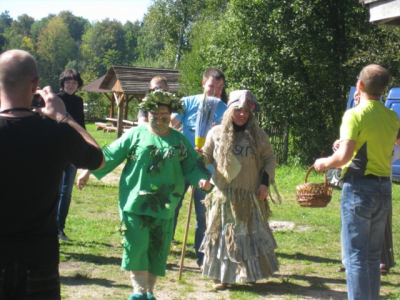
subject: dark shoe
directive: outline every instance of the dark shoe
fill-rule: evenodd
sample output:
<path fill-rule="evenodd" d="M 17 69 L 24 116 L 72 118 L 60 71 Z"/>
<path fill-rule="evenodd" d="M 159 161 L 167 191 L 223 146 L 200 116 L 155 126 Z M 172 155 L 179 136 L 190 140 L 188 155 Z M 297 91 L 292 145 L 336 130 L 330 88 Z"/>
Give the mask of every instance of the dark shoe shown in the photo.
<path fill-rule="evenodd" d="M 180 243 L 176 240 L 174 238 L 172 241 L 172 244 L 177 245 Z"/>
<path fill-rule="evenodd" d="M 155 296 L 153 294 L 149 293 L 147 293 L 147 300 L 156 300 Z"/>
<path fill-rule="evenodd" d="M 346 270 L 344 266 L 339 266 L 338 268 L 338 272 L 345 272 L 345 270 Z"/>
<path fill-rule="evenodd" d="M 221 282 L 220 280 L 216 279 L 214 279 L 213 282 L 214 282 L 213 287 L 216 290 L 222 290 L 226 289 L 226 284 L 222 283 Z"/>
<path fill-rule="evenodd" d="M 64 241 L 71 241 L 71 239 L 66 236 L 64 232 L 65 231 L 60 231 L 58 237 L 60 239 Z"/>
<path fill-rule="evenodd" d="M 126 300 L 146 300 L 148 299 L 146 294 L 134 293 Z"/>

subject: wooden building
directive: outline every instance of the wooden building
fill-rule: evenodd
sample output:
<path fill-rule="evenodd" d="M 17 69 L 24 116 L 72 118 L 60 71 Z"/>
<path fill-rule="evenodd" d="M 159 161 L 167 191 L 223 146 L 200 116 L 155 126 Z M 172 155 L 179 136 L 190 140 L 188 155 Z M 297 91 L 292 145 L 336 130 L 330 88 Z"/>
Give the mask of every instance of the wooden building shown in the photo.
<path fill-rule="evenodd" d="M 179 89 L 178 77 L 180 76 L 178 70 L 172 69 L 165 69 L 140 67 L 116 66 L 112 66 L 106 74 L 95 81 L 83 87 L 83 91 L 104 93 L 111 103 L 110 110 L 110 118 L 114 118 L 115 113 L 114 111 L 115 103 L 117 106 L 117 133 L 118 137 L 122 135 L 123 129 L 123 120 L 128 118 L 128 105 L 131 100 L 135 100 L 140 101 L 148 91 L 150 82 L 152 78 L 159 75 L 166 77 L 170 88 L 169 92 L 176 93 Z"/>
<path fill-rule="evenodd" d="M 400 26 L 400 0 L 359 0 L 359 2 L 363 4 L 368 6 L 370 11 L 370 22 L 377 25 L 385 25 Z"/>

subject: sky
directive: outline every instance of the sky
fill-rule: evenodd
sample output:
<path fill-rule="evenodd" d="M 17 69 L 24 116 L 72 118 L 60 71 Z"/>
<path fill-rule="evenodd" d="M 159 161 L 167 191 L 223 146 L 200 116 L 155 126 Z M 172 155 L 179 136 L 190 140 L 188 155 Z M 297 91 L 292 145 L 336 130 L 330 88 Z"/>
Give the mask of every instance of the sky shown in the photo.
<path fill-rule="evenodd" d="M 101 21 L 107 18 L 111 20 L 115 19 L 119 21 L 123 24 L 127 21 L 135 22 L 137 20 L 141 21 L 144 15 L 147 11 L 152 2 L 151 0 L 0 0 L 0 14 L 8 10 L 10 17 L 16 20 L 18 16 L 26 14 L 38 20 L 51 14 L 58 15 L 59 12 L 67 10 L 72 12 L 73 15 L 87 19 L 91 22 L 97 21 Z"/>

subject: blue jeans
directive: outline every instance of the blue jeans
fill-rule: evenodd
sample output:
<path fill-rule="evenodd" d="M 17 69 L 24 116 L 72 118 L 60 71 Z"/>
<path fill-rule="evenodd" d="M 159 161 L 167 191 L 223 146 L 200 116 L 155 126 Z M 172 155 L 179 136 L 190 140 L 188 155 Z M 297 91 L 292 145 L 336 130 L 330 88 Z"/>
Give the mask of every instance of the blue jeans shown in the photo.
<path fill-rule="evenodd" d="M 28 300 L 57 300 L 61 299 L 60 294 L 60 279 L 57 265 L 51 267 L 47 266 L 28 266 L 16 263 L 11 263 L 6 265 L 0 265 L 0 300 L 17 300 L 21 299 Z"/>
<path fill-rule="evenodd" d="M 196 221 L 195 244 L 195 251 L 198 259 L 196 263 L 200 266 L 204 265 L 203 264 L 204 253 L 199 251 L 199 249 L 203 240 L 206 229 L 206 210 L 205 205 L 201 202 L 205 197 L 205 193 L 196 188 L 194 194 L 194 201 L 196 217 Z M 182 205 L 182 202 L 187 191 L 190 185 L 190 183 L 185 179 L 185 187 L 184 192 L 175 211 L 174 234 L 176 228 L 179 212 Z"/>
<path fill-rule="evenodd" d="M 351 177 L 345 180 L 343 187 L 341 203 L 341 221 L 342 257 L 343 263 L 346 269 L 346 275 L 349 300 L 375 300 L 379 299 L 380 284 L 380 258 L 383 241 L 386 219 L 391 206 L 391 183 L 390 179 L 356 179 Z"/>
<path fill-rule="evenodd" d="M 59 231 L 64 231 L 65 224 L 69 209 L 71 201 L 71 197 L 77 171 L 76 167 L 71 164 L 67 164 L 64 169 L 62 179 L 60 185 L 60 197 L 58 207 L 58 212 L 57 217 L 58 227 Z"/>

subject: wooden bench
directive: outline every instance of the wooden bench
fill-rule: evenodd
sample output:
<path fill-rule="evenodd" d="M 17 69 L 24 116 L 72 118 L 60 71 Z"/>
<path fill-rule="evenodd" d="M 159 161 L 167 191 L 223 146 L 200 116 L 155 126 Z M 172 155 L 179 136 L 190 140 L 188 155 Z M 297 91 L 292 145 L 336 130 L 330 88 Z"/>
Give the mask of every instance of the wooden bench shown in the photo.
<path fill-rule="evenodd" d="M 117 132 L 117 127 L 113 126 L 108 126 L 103 129 L 105 133 L 106 132 L 108 133 L 113 132 Z"/>
<path fill-rule="evenodd" d="M 133 127 L 133 126 L 137 126 L 138 124 L 139 123 L 135 121 L 123 120 L 124 125 L 127 125 Z"/>
<path fill-rule="evenodd" d="M 103 130 L 108 126 L 110 125 L 105 123 L 100 122 L 96 122 L 95 124 L 96 126 L 96 130 Z"/>
<path fill-rule="evenodd" d="M 106 118 L 106 120 L 110 122 L 112 125 L 112 126 L 117 127 L 118 121 L 118 119 L 114 118 Z"/>

